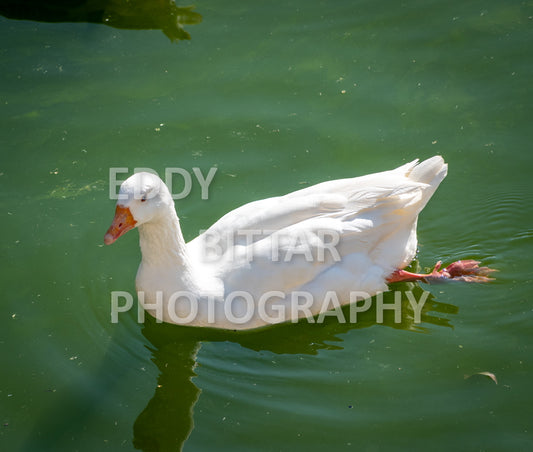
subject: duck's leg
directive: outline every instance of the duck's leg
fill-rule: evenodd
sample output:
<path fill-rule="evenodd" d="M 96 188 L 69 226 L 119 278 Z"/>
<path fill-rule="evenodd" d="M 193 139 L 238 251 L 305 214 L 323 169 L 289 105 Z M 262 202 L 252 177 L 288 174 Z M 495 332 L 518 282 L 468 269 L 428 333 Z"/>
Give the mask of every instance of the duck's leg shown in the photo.
<path fill-rule="evenodd" d="M 432 272 L 428 274 L 424 274 L 414 273 L 403 270 L 397 270 L 390 275 L 387 279 L 388 283 L 400 282 L 419 281 L 428 283 L 435 282 L 439 282 L 449 280 L 471 282 L 487 282 L 493 280 L 488 276 L 496 270 L 485 267 L 479 267 L 479 262 L 474 260 L 456 261 L 445 268 L 441 269 L 442 261 L 437 262 Z"/>

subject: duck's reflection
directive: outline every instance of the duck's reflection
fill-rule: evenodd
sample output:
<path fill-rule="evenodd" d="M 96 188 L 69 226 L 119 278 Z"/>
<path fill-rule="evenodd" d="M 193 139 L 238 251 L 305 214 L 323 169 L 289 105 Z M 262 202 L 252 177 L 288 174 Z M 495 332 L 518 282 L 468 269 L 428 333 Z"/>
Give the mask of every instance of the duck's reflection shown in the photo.
<path fill-rule="evenodd" d="M 160 29 L 171 41 L 186 40 L 190 39 L 190 35 L 182 26 L 197 24 L 202 21 L 202 16 L 194 11 L 192 6 L 184 7 L 178 7 L 173 0 L 50 0 L 46 1 L 38 0 L 0 0 L 0 14 L 11 19 L 30 20 L 44 22 L 81 22 L 100 23 L 117 28 L 126 29 Z"/>
<path fill-rule="evenodd" d="M 153 360 L 159 369 L 160 373 L 154 395 L 146 407 L 137 418 L 134 427 L 134 446 L 144 451 L 162 451 L 179 450 L 193 429 L 193 420 L 192 411 L 200 392 L 191 379 L 195 376 L 194 369 L 196 362 L 196 354 L 200 347 L 200 341 L 192 340 L 178 333 L 175 338 L 160 344 L 153 352 Z M 144 331 L 146 337 L 154 336 L 149 331 L 155 333 L 160 324 L 154 325 L 151 321 L 146 323 Z M 184 328 L 174 328 L 179 331 Z"/>
<path fill-rule="evenodd" d="M 153 360 L 160 372 L 154 395 L 137 419 L 134 426 L 134 447 L 146 451 L 180 450 L 193 429 L 193 408 L 200 394 L 200 390 L 193 384 L 192 379 L 195 375 L 196 356 L 203 341 L 230 341 L 256 351 L 268 351 L 279 354 L 315 354 L 321 349 L 342 349 L 342 334 L 354 329 L 359 329 L 376 325 L 376 311 L 375 307 L 357 316 L 357 323 L 339 323 L 336 318 L 326 318 L 322 324 L 311 324 L 304 320 L 296 324 L 286 324 L 248 333 L 238 333 L 198 328 L 191 328 L 165 324 L 158 324 L 147 316 L 142 332 L 152 345 Z M 421 312 L 422 325 L 414 323 L 414 312 L 406 296 L 402 297 L 401 323 L 395 323 L 394 313 L 386 314 L 381 325 L 400 329 L 427 332 L 429 325 L 451 326 L 448 317 L 439 317 L 439 312 L 447 315 L 457 313 L 458 308 L 452 305 L 436 302 L 430 293 Z M 418 286 L 404 284 L 396 288 L 409 289 L 419 300 L 423 290 Z M 392 292 L 385 293 L 384 302 L 394 304 L 394 296 Z M 349 307 L 345 307 L 342 312 L 349 318 Z"/>

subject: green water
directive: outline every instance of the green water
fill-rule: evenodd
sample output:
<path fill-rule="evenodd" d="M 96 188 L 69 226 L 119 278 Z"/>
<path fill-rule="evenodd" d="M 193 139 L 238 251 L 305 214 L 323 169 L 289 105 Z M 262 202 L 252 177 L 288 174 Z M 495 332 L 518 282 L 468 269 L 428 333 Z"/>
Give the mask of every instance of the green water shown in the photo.
<path fill-rule="evenodd" d="M 184 25 L 192 40 L 173 43 L 159 30 L 129 30 L 88 23 L 50 23 L 0 18 L 0 141 L 1 321 L 0 438 L 1 450 L 186 450 L 360 450 L 364 451 L 443 450 L 526 451 L 533 445 L 532 264 L 533 243 L 532 144 L 533 1 L 320 1 L 298 0 L 289 2 L 197 1 L 195 10 L 204 19 L 197 25 Z M 112 218 L 115 202 L 109 199 L 109 168 L 150 167 L 162 173 L 168 167 L 218 169 L 205 201 L 196 182 L 189 196 L 176 202 L 185 236 L 189 240 L 228 211 L 248 201 L 288 192 L 321 181 L 390 169 L 412 159 L 441 154 L 449 164 L 449 174 L 420 218 L 418 266 L 429 268 L 438 260 L 477 259 L 499 270 L 496 281 L 486 285 L 448 284 L 415 286 L 415 293 L 432 292 L 418 325 L 407 308 L 399 325 L 392 316 L 377 324 L 375 310 L 369 310 L 353 324 L 340 324 L 334 317 L 320 325 L 304 322 L 244 334 L 217 332 L 147 322 L 141 326 L 134 311 L 122 314 L 118 323 L 110 323 L 111 290 L 132 291 L 140 255 L 136 230 L 106 248 L 102 238 Z M 478 372 L 492 372 L 498 383 L 482 375 Z"/>

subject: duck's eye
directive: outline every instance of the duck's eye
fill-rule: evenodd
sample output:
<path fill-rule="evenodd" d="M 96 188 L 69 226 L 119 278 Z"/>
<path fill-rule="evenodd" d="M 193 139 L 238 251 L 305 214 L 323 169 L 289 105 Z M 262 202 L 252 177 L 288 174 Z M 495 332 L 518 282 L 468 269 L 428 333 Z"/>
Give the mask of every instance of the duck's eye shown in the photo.
<path fill-rule="evenodd" d="M 147 196 L 145 195 L 143 195 L 141 199 L 141 202 L 145 202 L 147 200 Z"/>

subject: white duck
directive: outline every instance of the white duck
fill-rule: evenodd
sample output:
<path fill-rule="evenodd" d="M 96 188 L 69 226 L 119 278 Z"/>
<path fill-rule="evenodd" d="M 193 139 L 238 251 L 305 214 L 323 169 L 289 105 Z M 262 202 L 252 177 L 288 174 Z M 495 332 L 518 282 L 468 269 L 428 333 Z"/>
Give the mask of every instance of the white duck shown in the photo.
<path fill-rule="evenodd" d="M 207 230 L 189 243 L 185 243 L 170 191 L 158 176 L 148 173 L 136 173 L 121 184 L 114 220 L 103 240 L 108 245 L 132 228 L 138 227 L 142 257 L 136 280 L 139 301 L 150 314 L 163 321 L 187 325 L 242 330 L 312 316 L 388 289 L 387 283 L 399 281 L 454 279 L 469 281 L 487 281 L 490 270 L 474 261 L 459 261 L 441 270 L 440 261 L 429 275 L 409 273 L 403 270 L 414 257 L 417 249 L 416 218 L 447 173 L 447 166 L 439 155 L 420 163 L 416 160 L 393 170 L 355 178 L 328 181 L 282 196 L 251 202 L 228 213 Z"/>

